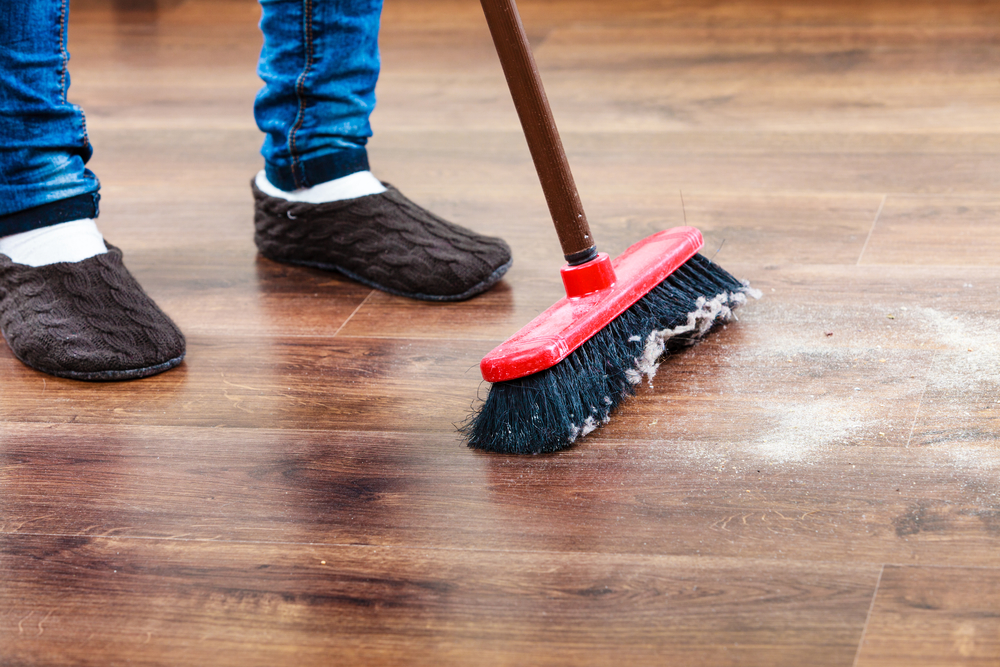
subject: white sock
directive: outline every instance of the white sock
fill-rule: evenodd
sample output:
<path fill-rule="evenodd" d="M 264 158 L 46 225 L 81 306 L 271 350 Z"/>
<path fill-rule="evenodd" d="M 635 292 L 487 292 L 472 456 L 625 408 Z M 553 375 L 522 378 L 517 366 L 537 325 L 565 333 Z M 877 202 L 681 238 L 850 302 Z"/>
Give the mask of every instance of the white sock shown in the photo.
<path fill-rule="evenodd" d="M 94 220 L 88 218 L 58 224 L 0 238 L 0 253 L 9 256 L 14 263 L 37 267 L 60 262 L 78 262 L 93 256 L 107 252 L 107 248 Z"/>
<path fill-rule="evenodd" d="M 256 186 L 267 195 L 285 199 L 289 201 L 317 204 L 356 198 L 385 192 L 386 189 L 379 180 L 368 171 L 355 172 L 349 175 L 313 186 L 292 191 L 285 191 L 276 187 L 268 180 L 263 170 L 257 174 L 255 181 Z"/>

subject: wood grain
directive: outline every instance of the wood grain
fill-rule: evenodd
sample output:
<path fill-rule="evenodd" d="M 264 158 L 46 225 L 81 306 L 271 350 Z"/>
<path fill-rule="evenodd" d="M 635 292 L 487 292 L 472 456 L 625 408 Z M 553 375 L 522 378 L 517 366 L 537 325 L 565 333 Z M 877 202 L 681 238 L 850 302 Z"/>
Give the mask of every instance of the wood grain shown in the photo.
<path fill-rule="evenodd" d="M 904 264 L 966 266 L 975 265 L 995 266 L 996 249 L 1000 243 L 996 222 L 1000 213 L 1000 200 L 987 196 L 977 197 L 963 196 L 888 196 L 871 236 L 865 255 L 861 260 L 864 264 Z M 901 237 L 905 237 L 907 251 L 903 253 L 898 251 Z"/>
<path fill-rule="evenodd" d="M 800 436 L 798 454 L 778 458 L 774 441 L 697 441 L 688 432 L 668 437 L 637 414 L 631 421 L 633 431 L 645 430 L 647 436 L 618 440 L 604 434 L 558 457 L 491 457 L 468 451 L 455 434 L 269 429 L 217 429 L 211 438 L 200 436 L 198 428 L 96 425 L 4 424 L 4 485 L 25 492 L 0 499 L 3 534 L 76 535 L 319 544 L 354 544 L 441 549 L 733 557 L 822 562 L 950 564 L 960 552 L 962 564 L 993 566 L 1000 543 L 997 518 L 1000 507 L 989 472 L 976 469 L 950 448 L 908 449 L 858 443 L 821 447 Z M 983 459 L 996 466 L 995 451 Z"/>
<path fill-rule="evenodd" d="M 882 575 L 879 588 L 864 641 L 856 664 L 860 666 L 875 665 L 911 665 L 918 667 L 937 665 L 996 665 L 1000 659 L 1000 622 L 997 617 L 997 610 L 1000 606 L 1000 574 L 996 569 L 932 568 L 889 566 Z"/>
<path fill-rule="evenodd" d="M 743 564 L 725 560 L 579 554 L 543 556 L 513 552 L 475 552 L 286 544 L 271 545 L 81 537 L 45 538 L 8 536 L 0 548 L 3 587 L 0 593 L 0 651 L 17 662 L 45 656 L 49 664 L 97 664 L 94 654 L 142 665 L 169 664 L 260 665 L 293 662 L 302 665 L 329 664 L 334 646 L 338 662 L 353 664 L 403 660 L 419 664 L 534 664 L 553 665 L 629 663 L 650 665 L 664 660 L 732 665 L 763 660 L 776 665 L 840 665 L 851 659 L 863 625 L 878 570 L 847 565 L 799 567 L 760 562 L 748 577 Z M 103 590 L 101 605 L 91 594 Z M 745 618 L 747 609 L 755 610 L 752 622 Z"/>
<path fill-rule="evenodd" d="M 508 457 L 469 451 L 456 430 L 485 388 L 476 369 L 481 356 L 561 296 L 560 250 L 479 4 L 474 0 L 387 0 L 380 39 L 383 60 L 370 154 L 375 174 L 448 219 L 511 243 L 515 265 L 495 289 L 463 304 L 423 303 L 385 295 L 335 274 L 272 263 L 255 252 L 249 182 L 262 165 L 251 103 L 258 89 L 259 5 L 252 0 L 73 0 L 70 101 L 84 106 L 102 188 L 100 227 L 147 290 L 188 334 L 186 363 L 164 375 L 125 384 L 88 384 L 49 377 L 28 369 L 0 346 L 0 665 L 747 665 L 832 666 L 997 664 L 1000 449 L 1000 278 L 995 226 L 1000 190 L 999 9 L 994 3 L 917 1 L 522 0 L 519 5 L 598 247 L 614 255 L 663 227 L 700 226 L 709 256 L 765 294 L 700 346 L 670 357 L 605 426 L 556 456 Z"/>

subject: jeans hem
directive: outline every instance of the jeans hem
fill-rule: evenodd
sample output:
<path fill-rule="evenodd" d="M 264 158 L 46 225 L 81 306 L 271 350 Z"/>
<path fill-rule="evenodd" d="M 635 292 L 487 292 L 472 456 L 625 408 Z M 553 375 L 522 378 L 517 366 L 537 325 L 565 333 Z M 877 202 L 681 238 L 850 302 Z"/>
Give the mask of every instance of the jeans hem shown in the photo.
<path fill-rule="evenodd" d="M 341 150 L 307 160 L 298 161 L 295 165 L 279 166 L 265 161 L 265 173 L 271 184 L 282 190 L 287 191 L 310 187 L 358 172 L 370 170 L 365 146 Z"/>
<path fill-rule="evenodd" d="M 94 191 L 59 200 L 6 215 L 0 216 L 0 237 L 16 234 L 75 220 L 90 218 L 98 218 L 100 193 Z"/>

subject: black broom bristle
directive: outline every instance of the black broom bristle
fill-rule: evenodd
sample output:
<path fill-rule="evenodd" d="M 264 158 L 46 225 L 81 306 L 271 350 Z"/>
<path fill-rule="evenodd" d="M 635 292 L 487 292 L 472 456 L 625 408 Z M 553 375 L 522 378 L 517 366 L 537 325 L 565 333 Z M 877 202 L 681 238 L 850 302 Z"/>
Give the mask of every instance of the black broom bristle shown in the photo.
<path fill-rule="evenodd" d="M 559 451 L 608 421 L 612 412 L 621 401 L 632 394 L 644 375 L 652 379 L 663 353 L 697 343 L 715 324 L 732 319 L 732 310 L 746 301 L 746 294 L 759 298 L 759 293 L 701 255 L 695 255 L 642 298 L 555 366 L 529 376 L 492 385 L 487 398 L 460 429 L 470 447 L 487 451 L 512 454 L 533 454 Z"/>

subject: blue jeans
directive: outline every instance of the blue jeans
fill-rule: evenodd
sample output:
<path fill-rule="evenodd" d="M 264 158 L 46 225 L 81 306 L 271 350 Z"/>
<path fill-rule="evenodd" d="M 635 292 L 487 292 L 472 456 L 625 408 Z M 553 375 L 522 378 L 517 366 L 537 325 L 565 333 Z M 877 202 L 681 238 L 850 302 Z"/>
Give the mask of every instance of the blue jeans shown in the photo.
<path fill-rule="evenodd" d="M 265 39 L 257 71 L 265 85 L 256 98 L 254 110 L 258 126 L 266 135 L 262 149 L 268 181 L 282 189 L 290 190 L 313 185 L 368 169 L 366 142 L 372 134 L 368 118 L 375 105 L 374 91 L 380 64 L 377 40 L 383 0 L 260 0 L 262 15 L 260 25 Z"/>
<path fill-rule="evenodd" d="M 368 118 L 375 105 L 374 90 L 379 71 L 378 34 L 382 0 L 261 0 L 264 43 L 257 72 L 265 83 L 253 106 L 259 128 L 266 134 L 262 150 L 268 179 L 279 188 L 293 190 L 368 169 L 366 143 L 371 134 Z M 0 236 L 98 215 L 98 178 L 84 166 L 92 154 L 82 110 L 67 102 L 69 56 L 66 43 L 69 0 L 5 0 L 0 3 Z"/>
<path fill-rule="evenodd" d="M 67 66 L 69 57 L 66 45 L 69 0 L 19 0 L 15 2 L 4 2 L 0 11 L 0 237 L 64 221 L 97 216 L 99 182 L 84 165 L 92 154 L 81 109 L 67 102 L 66 95 L 70 81 Z"/>

